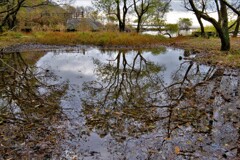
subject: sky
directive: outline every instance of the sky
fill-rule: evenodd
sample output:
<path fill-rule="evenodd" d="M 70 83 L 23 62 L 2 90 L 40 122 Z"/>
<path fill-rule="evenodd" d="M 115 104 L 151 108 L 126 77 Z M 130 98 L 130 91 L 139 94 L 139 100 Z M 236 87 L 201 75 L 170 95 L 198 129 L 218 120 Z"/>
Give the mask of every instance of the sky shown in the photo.
<path fill-rule="evenodd" d="M 186 11 L 186 10 L 183 6 L 182 2 L 184 2 L 181 0 L 172 0 L 171 5 L 172 11 L 171 11 L 166 15 L 167 23 L 177 23 L 180 17 L 181 18 L 188 18 L 192 19 L 194 28 L 199 26 L 196 18 L 194 14 L 191 12 Z M 92 0 L 75 0 L 75 5 L 80 6 L 92 6 L 91 1 Z M 205 25 L 207 25 L 210 23 L 204 22 Z"/>
<path fill-rule="evenodd" d="M 172 0 L 172 6 L 174 10 L 178 10 L 183 11 L 184 9 L 181 4 L 182 2 L 182 0 Z M 75 0 L 75 5 L 82 6 L 91 6 L 92 4 L 91 5 L 91 0 Z"/>

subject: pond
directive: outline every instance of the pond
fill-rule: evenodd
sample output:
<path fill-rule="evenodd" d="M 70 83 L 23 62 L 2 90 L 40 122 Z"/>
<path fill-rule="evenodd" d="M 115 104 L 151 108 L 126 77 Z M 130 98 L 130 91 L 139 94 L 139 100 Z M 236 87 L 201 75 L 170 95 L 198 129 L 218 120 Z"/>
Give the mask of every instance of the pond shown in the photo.
<path fill-rule="evenodd" d="M 190 59 L 195 56 L 186 57 L 184 50 L 165 47 L 148 50 L 106 50 L 85 46 L 80 46 L 75 48 L 65 50 L 61 49 L 43 52 L 6 53 L 0 55 L 0 159 L 82 159 L 86 160 L 99 159 L 103 160 L 122 159 L 137 160 L 154 159 L 232 159 L 240 157 L 240 120 L 239 116 L 240 108 L 240 70 L 197 64 Z"/>

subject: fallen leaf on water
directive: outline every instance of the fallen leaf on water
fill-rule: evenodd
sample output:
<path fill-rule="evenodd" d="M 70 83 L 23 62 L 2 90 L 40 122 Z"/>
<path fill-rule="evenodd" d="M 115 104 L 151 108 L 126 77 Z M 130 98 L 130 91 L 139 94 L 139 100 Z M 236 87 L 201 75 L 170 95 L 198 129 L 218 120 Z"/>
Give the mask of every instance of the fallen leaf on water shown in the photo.
<path fill-rule="evenodd" d="M 165 137 L 167 138 L 163 138 L 168 141 L 172 140 L 171 137 Z"/>
<path fill-rule="evenodd" d="M 192 143 L 189 139 L 186 143 L 189 145 L 192 144 Z"/>
<path fill-rule="evenodd" d="M 177 146 L 175 146 L 175 152 L 176 154 L 180 154 L 180 148 Z"/>
<path fill-rule="evenodd" d="M 156 150 L 151 150 L 151 149 L 147 151 L 150 153 L 158 153 L 158 151 Z"/>
<path fill-rule="evenodd" d="M 114 112 L 115 115 L 120 116 L 123 114 L 120 112 Z"/>
<path fill-rule="evenodd" d="M 108 113 L 111 111 L 107 109 L 106 110 L 105 108 L 105 112 Z"/>

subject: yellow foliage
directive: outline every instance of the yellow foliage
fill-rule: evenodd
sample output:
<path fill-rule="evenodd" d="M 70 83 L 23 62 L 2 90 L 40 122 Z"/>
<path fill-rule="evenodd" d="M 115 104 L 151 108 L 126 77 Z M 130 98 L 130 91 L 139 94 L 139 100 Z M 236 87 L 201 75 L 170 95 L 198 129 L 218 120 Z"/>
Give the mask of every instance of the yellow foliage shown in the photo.
<path fill-rule="evenodd" d="M 175 149 L 175 154 L 180 154 L 180 150 L 179 146 L 175 146 L 174 151 Z"/>

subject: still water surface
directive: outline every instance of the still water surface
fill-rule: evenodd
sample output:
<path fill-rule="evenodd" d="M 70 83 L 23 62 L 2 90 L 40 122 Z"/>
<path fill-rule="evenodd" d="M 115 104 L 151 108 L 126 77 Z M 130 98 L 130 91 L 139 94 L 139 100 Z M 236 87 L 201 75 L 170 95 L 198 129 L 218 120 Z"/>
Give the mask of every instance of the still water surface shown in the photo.
<path fill-rule="evenodd" d="M 32 158 L 36 157 L 46 159 L 100 159 L 105 160 L 122 159 L 139 160 L 152 159 L 233 159 L 240 156 L 239 140 L 240 128 L 239 110 L 240 106 L 239 94 L 240 88 L 240 74 L 239 70 L 228 69 L 202 65 L 194 63 L 190 59 L 180 60 L 184 55 L 184 51 L 179 49 L 165 48 L 137 51 L 113 50 L 102 50 L 95 48 L 80 47 L 75 49 L 66 51 L 62 50 L 51 51 L 44 53 L 12 53 L 1 55 L 0 70 L 2 82 L 0 82 L 0 130 L 1 140 L 0 159 L 13 158 Z"/>

